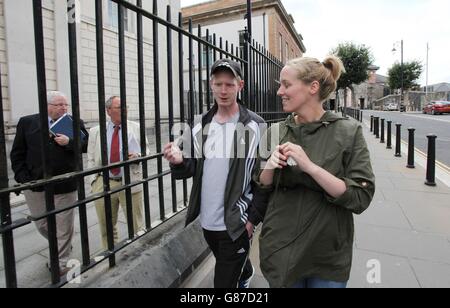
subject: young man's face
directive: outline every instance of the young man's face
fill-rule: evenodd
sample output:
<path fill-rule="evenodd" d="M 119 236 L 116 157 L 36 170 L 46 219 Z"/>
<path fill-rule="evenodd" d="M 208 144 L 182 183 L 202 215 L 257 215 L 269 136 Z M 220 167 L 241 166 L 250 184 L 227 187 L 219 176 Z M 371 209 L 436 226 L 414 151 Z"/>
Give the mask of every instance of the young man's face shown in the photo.
<path fill-rule="evenodd" d="M 236 103 L 239 92 L 243 89 L 244 85 L 244 81 L 240 81 L 235 77 L 231 71 L 224 70 L 214 74 L 210 83 L 213 94 L 216 101 L 219 107 L 227 107 L 231 106 Z"/>

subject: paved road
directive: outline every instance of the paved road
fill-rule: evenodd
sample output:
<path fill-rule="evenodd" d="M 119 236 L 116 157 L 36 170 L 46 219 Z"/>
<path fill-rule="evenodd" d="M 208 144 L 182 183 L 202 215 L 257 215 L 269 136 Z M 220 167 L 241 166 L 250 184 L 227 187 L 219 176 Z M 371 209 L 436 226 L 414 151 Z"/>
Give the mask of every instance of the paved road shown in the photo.
<path fill-rule="evenodd" d="M 426 136 L 431 133 L 438 136 L 436 143 L 436 154 L 437 160 L 450 167 L 450 114 L 433 116 L 420 113 L 381 112 L 375 111 L 364 111 L 364 119 L 370 122 L 370 116 L 372 115 L 389 120 L 393 121 L 393 134 L 395 134 L 395 123 L 402 124 L 402 139 L 407 142 L 408 140 L 408 128 L 412 127 L 416 129 L 415 136 L 415 147 L 421 150 L 422 152 L 427 153 L 428 143 Z M 394 139 L 392 144 L 395 144 Z"/>

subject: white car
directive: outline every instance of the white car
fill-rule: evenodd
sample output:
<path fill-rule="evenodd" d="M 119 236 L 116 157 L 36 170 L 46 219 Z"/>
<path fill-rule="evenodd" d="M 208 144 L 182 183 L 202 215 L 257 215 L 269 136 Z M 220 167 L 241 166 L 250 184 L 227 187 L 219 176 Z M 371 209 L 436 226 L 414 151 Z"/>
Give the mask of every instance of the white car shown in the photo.
<path fill-rule="evenodd" d="M 394 103 L 390 103 L 385 105 L 384 106 L 383 110 L 388 111 L 398 111 L 398 105 Z"/>

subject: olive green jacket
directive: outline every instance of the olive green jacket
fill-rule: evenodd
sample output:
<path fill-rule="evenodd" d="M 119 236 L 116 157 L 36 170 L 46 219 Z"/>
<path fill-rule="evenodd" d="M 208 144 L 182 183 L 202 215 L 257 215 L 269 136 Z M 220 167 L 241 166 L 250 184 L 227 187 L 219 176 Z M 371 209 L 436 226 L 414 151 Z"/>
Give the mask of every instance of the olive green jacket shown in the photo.
<path fill-rule="evenodd" d="M 287 120 L 272 127 L 269 132 L 269 139 L 275 130 L 279 129 L 279 144 L 290 142 L 301 145 L 309 158 L 316 164 L 345 182 L 347 190 L 340 198 L 334 199 L 309 176 L 296 167 L 288 167 L 275 173 L 273 187 L 260 187 L 261 190 L 271 190 L 260 239 L 260 254 L 261 268 L 271 287 L 290 287 L 303 278 L 315 278 L 343 282 L 348 281 L 351 267 L 354 230 L 353 213 L 360 214 L 370 206 L 375 190 L 375 180 L 371 165 L 369 152 L 364 138 L 361 125 L 355 121 L 343 118 L 328 111 L 319 122 L 297 125 L 291 115 Z"/>

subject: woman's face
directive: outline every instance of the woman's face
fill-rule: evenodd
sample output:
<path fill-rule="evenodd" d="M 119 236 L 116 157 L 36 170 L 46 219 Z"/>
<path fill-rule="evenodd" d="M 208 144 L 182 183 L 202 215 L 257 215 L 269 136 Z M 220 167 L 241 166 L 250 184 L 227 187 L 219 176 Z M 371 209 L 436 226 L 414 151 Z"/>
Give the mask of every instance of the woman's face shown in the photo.
<path fill-rule="evenodd" d="M 287 66 L 281 71 L 280 80 L 280 87 L 277 93 L 282 99 L 283 110 L 288 113 L 296 112 L 304 106 L 310 100 L 312 96 L 314 91 L 312 91 L 311 85 L 305 83 L 297 78 L 296 71 L 292 68 Z"/>

